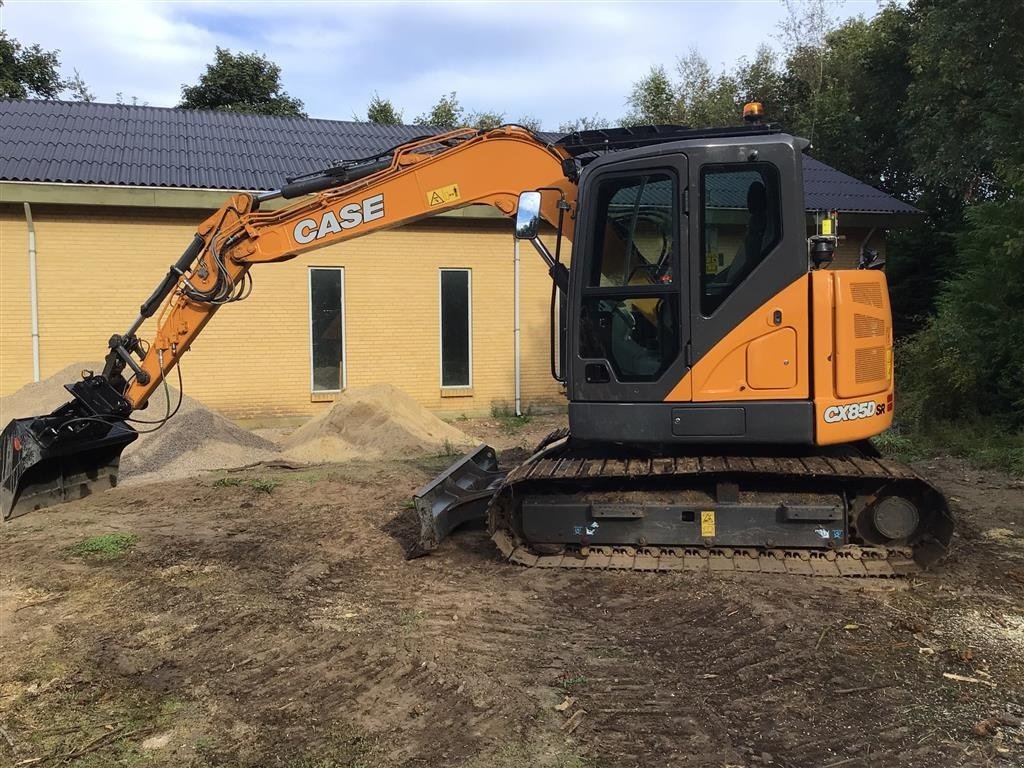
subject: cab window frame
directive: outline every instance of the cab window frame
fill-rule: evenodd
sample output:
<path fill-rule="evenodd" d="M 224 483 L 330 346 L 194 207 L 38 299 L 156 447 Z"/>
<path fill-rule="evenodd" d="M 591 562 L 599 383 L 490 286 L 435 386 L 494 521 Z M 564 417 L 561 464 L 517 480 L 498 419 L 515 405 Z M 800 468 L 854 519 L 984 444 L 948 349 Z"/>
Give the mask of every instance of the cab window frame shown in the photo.
<path fill-rule="evenodd" d="M 685 213 L 682 202 L 684 185 L 677 168 L 659 165 L 654 167 L 619 170 L 603 174 L 594 180 L 597 191 L 610 181 L 634 179 L 638 182 L 644 177 L 665 176 L 671 185 L 669 200 L 671 220 L 671 251 L 666 266 L 671 277 L 668 281 L 656 280 L 648 284 L 602 285 L 600 280 L 603 257 L 604 233 L 595 238 L 587 258 L 589 263 L 585 265 L 586 281 L 581 281 L 579 313 L 588 312 L 588 307 L 600 301 L 622 302 L 634 299 L 649 299 L 668 302 L 668 313 L 674 324 L 672 328 L 662 329 L 658 333 L 670 333 L 673 346 L 668 355 L 662 354 L 657 371 L 647 374 L 632 373 L 625 370 L 610 349 L 604 350 L 604 357 L 583 355 L 583 350 L 592 343 L 581 336 L 586 325 L 581 321 L 577 326 L 576 347 L 580 361 L 606 360 L 618 381 L 631 384 L 650 384 L 658 381 L 679 357 L 683 343 L 683 314 L 685 303 L 683 288 L 688 281 L 681 271 L 683 264 L 681 253 L 685 248 L 685 233 L 681 224 Z M 594 233 L 607 222 L 607 202 L 603 208 L 595 206 L 591 226 Z"/>
<path fill-rule="evenodd" d="M 768 258 L 784 241 L 784 227 L 783 192 L 780 168 L 775 163 L 767 160 L 724 163 L 705 163 L 700 167 L 698 176 L 700 208 L 698 227 L 699 248 L 695 261 L 697 265 L 697 307 L 701 317 L 708 319 L 718 314 L 719 310 L 736 294 L 738 289 L 749 281 Z M 753 172 L 759 174 L 768 194 L 769 212 L 773 213 L 775 231 L 771 244 L 762 247 L 755 264 L 712 305 L 709 301 L 710 297 L 707 289 L 709 284 L 705 261 L 708 253 L 708 222 L 709 198 L 707 194 L 707 179 L 709 175 L 718 175 L 734 172 Z M 749 211 L 745 198 L 743 207 L 736 209 L 749 218 Z M 743 227 L 749 229 L 749 221 Z"/>
<path fill-rule="evenodd" d="M 595 207 L 593 225 L 595 236 L 583 286 L 585 291 L 601 289 L 610 290 L 622 290 L 636 287 L 646 289 L 653 286 L 672 287 L 678 286 L 680 278 L 680 238 L 682 234 L 680 226 L 681 207 L 680 202 L 682 187 L 677 169 L 667 166 L 658 166 L 641 169 L 625 169 L 604 174 L 595 180 L 596 194 L 599 202 L 602 189 L 606 183 L 620 180 L 649 178 L 655 176 L 666 176 L 671 186 L 669 201 L 671 216 L 670 230 L 672 237 L 668 266 L 671 277 L 667 282 L 659 282 L 646 285 L 614 284 L 601 284 L 601 268 L 603 264 L 602 258 L 605 239 L 603 230 L 599 231 L 599 224 L 607 224 L 608 203 L 601 207 Z M 628 235 L 635 235 L 635 229 L 631 229 Z M 626 242 L 628 246 L 633 243 L 632 239 Z"/>

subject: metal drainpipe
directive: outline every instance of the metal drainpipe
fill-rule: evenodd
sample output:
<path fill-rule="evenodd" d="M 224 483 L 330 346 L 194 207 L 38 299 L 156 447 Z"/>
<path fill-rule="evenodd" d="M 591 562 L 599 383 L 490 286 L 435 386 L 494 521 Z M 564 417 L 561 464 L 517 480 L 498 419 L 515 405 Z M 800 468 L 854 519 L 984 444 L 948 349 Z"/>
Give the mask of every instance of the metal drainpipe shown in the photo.
<path fill-rule="evenodd" d="M 521 399 L 521 384 L 520 329 L 520 244 L 519 240 L 515 238 L 514 243 L 514 394 L 515 416 L 522 416 Z"/>
<path fill-rule="evenodd" d="M 31 325 L 33 367 L 33 382 L 40 382 L 40 365 L 37 282 L 36 265 L 36 234 L 30 206 L 28 202 L 23 202 L 28 230 L 28 248 L 30 291 Z"/>

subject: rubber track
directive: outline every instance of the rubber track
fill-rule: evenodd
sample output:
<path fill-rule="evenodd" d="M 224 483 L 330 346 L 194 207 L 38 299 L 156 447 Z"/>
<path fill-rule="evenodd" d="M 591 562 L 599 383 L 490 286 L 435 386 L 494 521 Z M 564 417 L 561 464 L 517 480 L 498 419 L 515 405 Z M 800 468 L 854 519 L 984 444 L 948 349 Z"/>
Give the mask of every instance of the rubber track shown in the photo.
<path fill-rule="evenodd" d="M 672 476 L 690 478 L 716 476 L 730 479 L 814 477 L 858 481 L 914 481 L 928 484 L 909 468 L 898 463 L 865 455 L 851 456 L 761 457 L 721 456 L 650 458 L 613 458 L 545 457 L 540 453 L 511 471 L 491 505 L 492 540 L 508 561 L 528 567 L 617 569 L 644 571 L 746 572 L 794 574 L 811 576 L 892 578 L 909 576 L 922 570 L 910 549 L 850 545 L 830 550 L 673 547 L 567 547 L 562 554 L 547 555 L 534 553 L 512 533 L 506 503 L 516 487 L 530 483 L 586 479 L 625 480 Z M 547 446 L 548 455 L 558 450 L 557 439 Z"/>

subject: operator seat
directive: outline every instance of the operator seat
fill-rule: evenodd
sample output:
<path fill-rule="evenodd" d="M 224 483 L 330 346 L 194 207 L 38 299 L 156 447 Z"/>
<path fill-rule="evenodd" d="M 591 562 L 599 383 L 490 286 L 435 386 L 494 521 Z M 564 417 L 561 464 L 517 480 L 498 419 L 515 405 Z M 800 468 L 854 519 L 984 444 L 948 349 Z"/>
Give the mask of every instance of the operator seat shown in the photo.
<path fill-rule="evenodd" d="M 726 275 L 726 283 L 731 286 L 737 286 L 760 262 L 764 254 L 764 244 L 775 241 L 775 233 L 770 231 L 767 192 L 765 185 L 760 181 L 753 181 L 747 190 L 747 207 L 750 217 L 742 248 L 733 260 Z"/>

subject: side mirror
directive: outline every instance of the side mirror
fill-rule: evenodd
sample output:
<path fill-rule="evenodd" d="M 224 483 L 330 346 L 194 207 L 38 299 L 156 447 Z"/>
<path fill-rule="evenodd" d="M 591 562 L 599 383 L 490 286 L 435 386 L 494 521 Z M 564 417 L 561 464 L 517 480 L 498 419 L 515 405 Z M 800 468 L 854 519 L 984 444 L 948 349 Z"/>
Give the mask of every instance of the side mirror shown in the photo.
<path fill-rule="evenodd" d="M 515 228 L 515 239 L 531 240 L 537 237 L 540 219 L 541 192 L 536 191 L 526 191 L 519 195 L 518 205 Z"/>
<path fill-rule="evenodd" d="M 879 255 L 876 249 L 865 246 L 862 249 L 858 267 L 860 269 L 884 269 L 885 265 L 885 258 Z"/>

